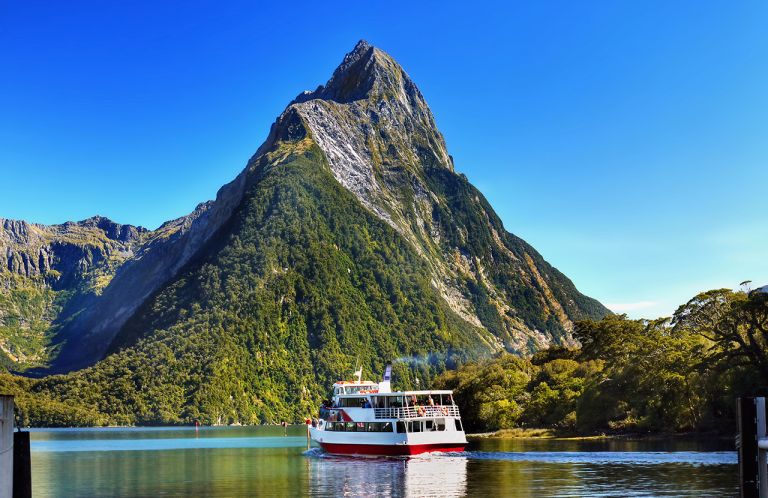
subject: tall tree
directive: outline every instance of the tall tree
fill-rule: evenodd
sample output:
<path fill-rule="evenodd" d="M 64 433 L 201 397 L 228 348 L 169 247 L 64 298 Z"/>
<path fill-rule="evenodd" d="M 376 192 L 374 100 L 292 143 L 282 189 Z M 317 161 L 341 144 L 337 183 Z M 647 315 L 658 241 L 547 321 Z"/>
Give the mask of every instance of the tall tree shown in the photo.
<path fill-rule="evenodd" d="M 758 371 L 764 383 L 768 381 L 768 293 L 759 290 L 748 292 L 736 292 L 726 289 L 718 289 L 701 293 L 679 308 L 674 314 L 673 324 L 676 329 L 685 329 L 694 331 L 711 341 L 708 361 L 726 361 L 730 367 L 739 366 L 752 366 Z"/>

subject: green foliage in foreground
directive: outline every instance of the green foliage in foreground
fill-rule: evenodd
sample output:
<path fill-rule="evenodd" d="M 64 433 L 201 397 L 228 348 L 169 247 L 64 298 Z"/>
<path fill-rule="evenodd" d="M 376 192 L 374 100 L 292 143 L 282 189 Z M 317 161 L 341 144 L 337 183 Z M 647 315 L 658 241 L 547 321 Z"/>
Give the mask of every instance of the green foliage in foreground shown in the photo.
<path fill-rule="evenodd" d="M 549 427 L 567 432 L 626 431 L 733 431 L 735 398 L 741 395 L 765 394 L 768 374 L 768 298 L 766 294 L 716 290 L 703 293 L 679 308 L 672 318 L 653 321 L 630 320 L 623 316 L 609 316 L 600 321 L 584 321 L 577 324 L 576 335 L 582 345 L 580 349 L 551 348 L 526 359 L 505 354 L 495 358 L 469 363 L 454 371 L 447 372 L 435 381 L 440 388 L 454 389 L 468 428 L 477 432 L 519 427 Z"/>

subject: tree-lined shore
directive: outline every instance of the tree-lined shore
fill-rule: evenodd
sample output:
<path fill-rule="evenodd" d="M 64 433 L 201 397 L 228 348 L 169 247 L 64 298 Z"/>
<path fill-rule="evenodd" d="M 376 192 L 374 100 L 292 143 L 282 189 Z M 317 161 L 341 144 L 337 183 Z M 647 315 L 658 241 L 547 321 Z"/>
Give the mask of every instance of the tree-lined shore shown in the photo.
<path fill-rule="evenodd" d="M 632 320 L 621 314 L 577 322 L 574 332 L 580 348 L 552 347 L 526 357 L 507 353 L 459 364 L 451 369 L 451 362 L 398 364 L 395 376 L 403 388 L 413 387 L 413 378 L 432 379 L 433 388 L 453 389 L 468 432 L 509 437 L 580 437 L 594 435 L 658 434 L 665 433 L 731 434 L 735 429 L 735 398 L 744 395 L 766 394 L 768 388 L 768 292 L 719 289 L 701 293 L 679 308 L 672 317 L 653 320 Z M 27 426 L 182 425 L 199 421 L 207 425 L 234 423 L 205 416 L 204 409 L 175 412 L 170 379 L 178 377 L 190 368 L 176 368 L 179 362 L 196 363 L 204 359 L 190 356 L 162 363 L 120 362 L 124 355 L 109 357 L 99 368 L 126 368 L 126 378 L 155 379 L 151 385 L 143 387 L 135 382 L 114 385 L 108 381 L 115 375 L 104 375 L 97 391 L 92 380 L 85 377 L 91 370 L 43 379 L 31 379 L 7 373 L 0 375 L 0 391 L 17 395 L 18 423 Z M 325 394 L 320 389 L 309 396 L 294 414 L 275 411 L 275 417 L 251 423 L 301 422 Z"/>
<path fill-rule="evenodd" d="M 578 322 L 574 334 L 581 346 L 577 348 L 553 347 L 526 358 L 505 353 L 495 357 L 465 364 L 456 370 L 446 372 L 435 381 L 438 387 L 454 390 L 468 429 L 475 433 L 520 428 L 544 428 L 561 435 L 684 432 L 729 434 L 735 430 L 735 400 L 738 396 L 764 394 L 768 385 L 768 294 L 761 291 L 735 291 L 720 289 L 701 293 L 677 309 L 672 317 L 653 320 L 632 320 L 623 315 L 613 315 L 598 321 L 589 320 Z"/>

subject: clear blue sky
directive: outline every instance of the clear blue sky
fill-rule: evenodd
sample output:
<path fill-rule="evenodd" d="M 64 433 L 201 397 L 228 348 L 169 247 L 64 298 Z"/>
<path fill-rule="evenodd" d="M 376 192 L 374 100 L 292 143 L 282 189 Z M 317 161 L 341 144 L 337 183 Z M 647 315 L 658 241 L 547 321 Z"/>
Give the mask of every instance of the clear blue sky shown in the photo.
<path fill-rule="evenodd" d="M 264 139 L 271 123 L 295 94 L 325 82 L 344 54 L 362 37 L 393 55 L 417 82 L 432 108 L 458 169 L 485 193 L 510 231 L 528 240 L 584 292 L 634 317 L 667 314 L 698 291 L 751 279 L 762 286 L 768 282 L 768 1 L 582 2 L 565 1 L 455 4 L 411 2 L 270 2 L 263 6 L 215 1 L 163 2 L 4 2 L 0 12 L 0 216 L 50 224 L 98 215 L 151 228 L 188 212 L 235 176 Z"/>

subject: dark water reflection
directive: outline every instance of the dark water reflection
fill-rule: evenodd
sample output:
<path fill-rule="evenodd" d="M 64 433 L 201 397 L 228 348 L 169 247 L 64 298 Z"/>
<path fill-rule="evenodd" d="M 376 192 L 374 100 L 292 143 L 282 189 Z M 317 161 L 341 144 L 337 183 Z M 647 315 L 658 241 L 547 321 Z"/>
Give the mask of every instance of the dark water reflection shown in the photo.
<path fill-rule="evenodd" d="M 194 429 L 134 429 L 42 431 L 33 432 L 33 486 L 35 496 L 364 496 L 726 496 L 737 494 L 735 455 L 727 441 L 596 441 L 484 440 L 473 442 L 465 453 L 426 456 L 408 459 L 363 459 L 331 457 L 314 448 L 307 452 L 303 427 L 291 427 L 286 437 L 281 428 L 264 427 L 206 429 L 196 434 Z"/>

